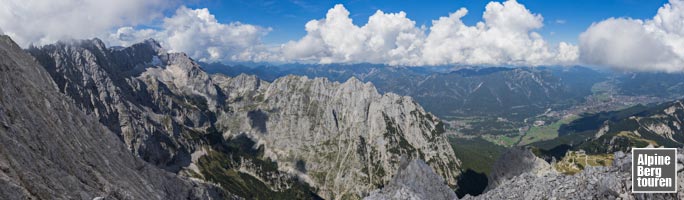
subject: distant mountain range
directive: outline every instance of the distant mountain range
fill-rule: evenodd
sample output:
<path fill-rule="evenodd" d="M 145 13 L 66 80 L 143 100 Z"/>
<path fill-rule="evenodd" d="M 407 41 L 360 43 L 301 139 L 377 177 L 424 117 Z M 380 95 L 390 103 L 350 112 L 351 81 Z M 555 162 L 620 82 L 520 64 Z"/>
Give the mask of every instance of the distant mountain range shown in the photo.
<path fill-rule="evenodd" d="M 546 149 L 550 149 L 562 145 L 570 145 L 570 149 L 578 150 L 580 149 L 592 154 L 603 153 L 611 153 L 617 151 L 627 151 L 633 147 L 661 146 L 666 147 L 684 147 L 684 128 L 682 125 L 684 118 L 684 105 L 681 100 L 677 100 L 660 104 L 640 105 L 617 111 L 604 112 L 593 114 L 588 114 L 566 125 L 562 125 L 559 129 L 560 137 L 553 140 L 540 142 L 532 145 Z"/>
<path fill-rule="evenodd" d="M 354 77 L 364 81 L 372 82 L 380 92 L 390 92 L 413 97 L 430 112 L 447 119 L 455 117 L 486 116 L 496 116 L 521 121 L 526 118 L 534 116 L 550 108 L 555 109 L 567 107 L 579 103 L 586 96 L 591 94 L 592 84 L 605 80 L 607 76 L 597 71 L 581 67 L 562 68 L 558 67 L 522 68 L 506 68 L 502 67 L 453 69 L 445 67 L 394 67 L 382 65 L 364 64 L 341 64 L 319 65 L 290 64 L 279 66 L 269 66 L 247 67 L 239 65 L 235 66 L 229 66 L 218 63 L 200 63 L 203 69 L 211 73 L 218 73 L 234 76 L 242 73 L 255 75 L 265 80 L 269 80 L 292 74 L 313 77 L 323 77 L 339 81 Z"/>
<path fill-rule="evenodd" d="M 325 77 L 334 81 L 343 81 L 353 77 L 373 83 L 380 92 L 390 92 L 414 97 L 430 111 L 441 117 L 456 116 L 490 115 L 507 117 L 517 115 L 529 117 L 528 113 L 515 110 L 532 109 L 531 114 L 541 109 L 562 107 L 582 101 L 584 97 L 592 94 L 592 86 L 600 82 L 607 81 L 614 85 L 616 94 L 631 96 L 650 96 L 666 98 L 684 98 L 684 74 L 680 73 L 623 72 L 595 69 L 584 67 L 536 67 L 532 68 L 480 67 L 397 67 L 374 64 L 291 64 L 273 65 L 255 64 L 247 66 L 238 64 L 228 65 L 217 63 L 198 63 L 209 73 L 219 73 L 231 76 L 236 76 L 243 73 L 253 75 L 268 81 L 287 75 L 299 75 L 311 77 Z"/>
<path fill-rule="evenodd" d="M 680 98 L 684 93 L 684 74 L 606 72 L 583 67 L 507 68 L 503 67 L 463 68 L 438 67 L 412 68 L 365 64 L 341 65 L 226 66 L 221 64 L 198 63 L 183 53 L 168 53 L 153 39 L 127 47 L 108 48 L 98 39 L 63 42 L 22 50 L 6 35 L 0 39 L 0 137 L 0 199 L 93 199 L 99 197 L 117 199 L 367 199 L 407 198 L 430 199 L 522 197 L 538 198 L 559 188 L 554 197 L 580 197 L 567 187 L 578 183 L 593 187 L 576 189 L 593 198 L 623 197 L 627 192 L 626 154 L 615 154 L 613 164 L 572 175 L 557 174 L 552 165 L 534 156 L 549 160 L 560 159 L 567 151 L 582 150 L 590 154 L 604 154 L 646 146 L 682 147 L 684 143 L 684 104 L 679 100 L 634 106 L 617 110 L 588 109 L 604 105 L 585 106 L 610 95 L 610 101 L 643 96 L 659 100 Z M 445 123 L 485 119 L 476 129 L 481 132 L 496 131 L 501 124 L 518 132 L 518 125 L 531 126 L 533 120 L 550 118 L 552 112 L 578 116 L 556 126 L 554 138 L 530 143 L 533 148 L 508 150 L 476 135 L 458 135 Z M 496 164 L 473 171 L 464 167 L 482 167 L 482 163 L 463 163 L 483 159 Z M 470 197 L 465 194 L 480 194 L 486 186 L 487 190 L 482 196 Z M 535 121 L 535 127 L 547 126 Z"/>
<path fill-rule="evenodd" d="M 117 136 L 138 157 L 169 172 L 219 185 L 227 193 L 250 199 L 313 199 L 360 198 L 387 184 L 399 170 L 401 158 L 422 160 L 452 188 L 456 187 L 456 179 L 460 172 L 460 164 L 446 138 L 444 125 L 438 118 L 427 112 L 411 98 L 390 93 L 380 94 L 373 84 L 350 78 L 338 82 L 322 78 L 309 78 L 301 76 L 286 76 L 266 81 L 247 75 L 229 76 L 207 73 L 193 60 L 183 53 L 167 53 L 156 41 L 150 40 L 124 48 L 108 48 L 98 39 L 57 43 L 27 50 L 45 69 L 60 91 L 71 99 L 78 108 L 96 118 Z"/>

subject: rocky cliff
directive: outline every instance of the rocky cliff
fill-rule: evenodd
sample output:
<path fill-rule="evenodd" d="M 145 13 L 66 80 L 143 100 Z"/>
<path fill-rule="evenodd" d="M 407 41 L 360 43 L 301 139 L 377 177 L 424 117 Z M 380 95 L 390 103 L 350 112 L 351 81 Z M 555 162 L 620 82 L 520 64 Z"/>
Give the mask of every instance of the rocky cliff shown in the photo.
<path fill-rule="evenodd" d="M 95 116 L 111 130 L 118 134 L 130 150 L 143 159 L 169 171 L 218 183 L 225 189 L 247 198 L 265 197 L 269 194 L 305 198 L 320 195 L 328 199 L 364 197 L 370 191 L 386 185 L 396 172 L 402 155 L 423 160 L 450 185 L 454 187 L 460 164 L 446 140 L 443 124 L 409 97 L 378 93 L 373 85 L 353 78 L 343 83 L 295 76 L 284 77 L 269 83 L 247 75 L 232 77 L 207 74 L 191 59 L 182 53 L 168 53 L 152 40 L 124 48 L 106 48 L 100 40 L 63 42 L 29 50 L 45 67 L 61 91 L 71 97 L 82 110 Z"/>
<path fill-rule="evenodd" d="M 305 179 L 322 189 L 320 193 L 329 198 L 345 197 L 339 194 L 362 195 L 387 183 L 398 169 L 401 155 L 424 160 L 451 185 L 455 185 L 455 178 L 460 161 L 456 160 L 443 132 L 444 128 L 437 118 L 427 113 L 409 97 L 404 97 L 389 93 L 381 96 L 370 83 L 363 83 L 353 78 L 343 83 L 331 82 L 324 78 L 311 79 L 297 76 L 289 76 L 278 79 L 269 84 L 259 80 L 255 77 L 243 75 L 233 78 L 218 75 L 213 78 L 224 91 L 233 91 L 226 93 L 232 113 L 221 115 L 219 119 L 219 129 L 225 130 L 224 137 L 245 133 L 266 147 L 266 155 L 282 164 L 283 169 L 304 175 Z"/>
<path fill-rule="evenodd" d="M 209 199 L 232 198 L 222 194 L 221 190 L 214 186 L 189 180 L 157 168 L 137 158 L 128 151 L 115 134 L 101 124 L 94 118 L 85 114 L 75 105 L 73 100 L 60 93 L 48 72 L 36 62 L 34 58 L 24 52 L 7 36 L 0 36 L 0 113 L 0 199 L 93 199 L 100 196 L 109 199 Z"/>

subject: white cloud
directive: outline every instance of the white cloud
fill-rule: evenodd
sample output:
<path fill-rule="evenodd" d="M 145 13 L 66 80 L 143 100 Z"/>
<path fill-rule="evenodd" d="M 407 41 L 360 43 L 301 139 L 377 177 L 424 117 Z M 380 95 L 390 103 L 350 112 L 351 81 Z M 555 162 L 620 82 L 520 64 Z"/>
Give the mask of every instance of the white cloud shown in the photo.
<path fill-rule="evenodd" d="M 551 49 L 542 36 L 533 30 L 543 27 L 543 19 L 541 15 L 533 14 L 522 5 L 514 1 L 507 1 L 502 4 L 497 2 L 490 2 L 486 7 L 483 17 L 484 21 L 478 23 L 474 26 L 467 26 L 460 19 L 467 14 L 467 10 L 463 8 L 456 12 L 434 21 L 427 38 L 423 53 L 424 60 L 428 64 L 444 64 L 455 63 L 475 65 L 528 65 L 532 66 L 554 64 L 571 64 L 576 58 L 576 54 L 569 44 L 561 43 L 558 49 Z"/>
<path fill-rule="evenodd" d="M 110 45 L 127 46 L 148 38 L 155 38 L 166 48 L 172 51 L 185 52 L 194 58 L 204 61 L 251 61 L 336 63 L 354 63 L 365 62 L 395 65 L 430 65 L 453 64 L 478 65 L 539 65 L 572 64 L 577 60 L 578 51 L 576 46 L 565 43 L 550 46 L 536 31 L 544 25 L 542 15 L 532 13 L 514 0 L 503 2 L 489 2 L 483 15 L 483 21 L 471 26 L 465 25 L 460 19 L 468 13 L 464 8 L 432 22 L 431 27 L 419 26 L 403 12 L 385 13 L 379 10 L 370 17 L 365 25 L 358 26 L 353 23 L 348 11 L 341 4 L 331 8 L 324 19 L 309 21 L 305 26 L 307 33 L 303 38 L 276 46 L 267 46 L 260 41 L 271 29 L 239 22 L 221 23 L 206 9 L 192 9 L 182 6 L 170 16 L 162 17 L 163 10 L 168 7 L 160 0 L 143 1 L 139 0 L 101 1 L 77 0 L 53 1 L 26 0 L 11 0 L 0 8 L 0 26 L 21 45 L 25 46 L 31 43 L 42 45 L 64 39 L 100 37 Z"/>
<path fill-rule="evenodd" d="M 424 36 L 423 30 L 415 26 L 415 22 L 407 18 L 405 12 L 395 13 L 385 13 L 378 11 L 370 17 L 368 23 L 362 27 L 354 25 L 349 17 L 350 13 L 341 5 L 337 5 L 328 11 L 325 19 L 309 21 L 306 25 L 307 35 L 297 41 L 292 41 L 283 45 L 282 50 L 284 57 L 289 60 L 297 60 L 312 61 L 324 63 L 341 62 L 365 62 L 397 64 L 411 62 L 417 58 Z"/>
<path fill-rule="evenodd" d="M 541 15 L 533 14 L 522 5 L 514 0 L 510 0 L 503 3 L 491 2 L 487 6 L 482 21 L 473 26 L 466 26 L 460 19 L 468 13 L 465 8 L 433 21 L 428 34 L 426 28 L 416 26 L 415 22 L 407 18 L 405 12 L 393 13 L 385 13 L 378 11 L 368 19 L 368 23 L 360 27 L 353 24 L 348 11 L 341 5 L 337 5 L 328 11 L 325 19 L 309 21 L 306 25 L 307 35 L 297 41 L 289 42 L 282 47 L 284 57 L 288 60 L 304 60 L 324 63 L 337 62 L 360 62 L 383 63 L 395 65 L 430 65 L 453 64 L 482 65 L 532 65 L 571 64 L 577 60 L 577 48 L 566 43 L 562 43 L 556 47 L 550 47 L 539 34 L 533 31 L 542 27 L 543 21 Z"/>
<path fill-rule="evenodd" d="M 272 56 L 261 43 L 260 38 L 271 30 L 262 27 L 236 22 L 225 24 L 218 22 L 215 17 L 206 8 L 200 9 L 190 9 L 183 6 L 178 8 L 173 16 L 164 18 L 163 23 L 160 29 L 146 29 L 136 30 L 131 27 L 124 27 L 120 28 L 114 33 L 109 36 L 108 41 L 112 44 L 125 46 L 149 38 L 154 38 L 160 41 L 164 47 L 172 51 L 181 52 L 185 52 L 190 56 L 205 61 L 259 61 L 268 59 L 273 60 Z"/>
<path fill-rule="evenodd" d="M 151 29 L 143 29 L 137 30 L 129 26 L 119 28 L 116 32 L 109 35 L 109 37 L 103 39 L 111 45 L 128 46 L 133 44 L 138 43 L 143 40 L 151 38 L 156 38 L 160 36 L 157 30 Z"/>
<path fill-rule="evenodd" d="M 661 7 L 653 18 L 648 20 L 642 20 L 623 18 L 611 18 L 594 24 L 580 35 L 580 60 L 584 63 L 591 65 L 604 66 L 628 70 L 677 72 L 684 71 L 684 0 L 670 0 L 670 2 Z"/>
<path fill-rule="evenodd" d="M 146 23 L 161 16 L 164 9 L 175 4 L 168 1 L 158 0 L 124 0 L 108 1 L 86 0 L 62 0 L 56 1 L 34 0 L 5 0 L 0 7 L 0 27 L 19 44 L 25 47 L 32 43 L 39 45 L 53 43 L 58 40 L 87 38 L 100 36 L 118 26 L 134 26 L 142 23 Z"/>

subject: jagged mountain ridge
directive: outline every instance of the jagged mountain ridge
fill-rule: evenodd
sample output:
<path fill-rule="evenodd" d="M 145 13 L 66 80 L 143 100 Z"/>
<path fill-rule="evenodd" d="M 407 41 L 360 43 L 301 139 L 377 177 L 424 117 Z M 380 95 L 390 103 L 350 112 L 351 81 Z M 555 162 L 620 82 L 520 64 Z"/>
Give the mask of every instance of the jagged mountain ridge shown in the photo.
<path fill-rule="evenodd" d="M 266 80 L 271 80 L 291 74 L 312 77 L 326 77 L 332 80 L 343 81 L 351 77 L 374 83 L 380 92 L 390 92 L 414 97 L 427 110 L 443 118 L 450 117 L 493 116 L 511 118 L 519 120 L 542 113 L 548 108 L 562 108 L 582 101 L 585 96 L 591 94 L 591 86 L 595 83 L 606 79 L 599 72 L 589 69 L 580 67 L 564 68 L 510 68 L 498 67 L 453 69 L 441 67 L 395 67 L 371 64 L 353 64 L 347 65 L 339 64 L 319 65 L 285 64 L 281 66 L 267 66 L 247 67 L 239 65 L 229 66 L 218 63 L 200 63 L 208 72 L 225 74 L 234 76 L 243 73 L 252 74 Z"/>
<path fill-rule="evenodd" d="M 684 146 L 684 129 L 683 125 L 684 115 L 684 105 L 682 99 L 657 105 L 634 107 L 627 110 L 634 110 L 635 114 L 618 117 L 604 121 L 598 129 L 590 130 L 595 133 L 592 138 L 577 147 L 593 153 L 598 153 L 618 151 L 628 151 L 632 146 L 640 147 L 653 146 L 680 147 Z"/>
<path fill-rule="evenodd" d="M 239 183 L 256 181 L 264 184 L 267 192 L 305 196 L 313 191 L 326 198 L 360 198 L 370 191 L 387 183 L 399 167 L 399 157 L 404 154 L 412 158 L 423 159 L 453 187 L 458 172 L 459 164 L 447 142 L 443 126 L 437 118 L 427 113 L 410 98 L 391 94 L 380 95 L 373 85 L 351 79 L 343 83 L 292 76 L 279 79 L 270 84 L 253 76 L 209 76 L 191 59 L 182 53 L 167 53 L 155 42 L 151 40 L 125 48 L 106 48 L 100 40 L 65 42 L 28 50 L 46 67 L 62 92 L 73 98 L 85 112 L 94 114 L 111 129 L 116 132 L 132 151 L 145 160 L 170 171 L 220 183 L 229 191 L 249 190 Z M 249 197 L 260 191 L 237 193 Z M 243 142 L 244 137 L 257 143 Z M 303 187 L 299 179 L 307 183 Z M 310 192 L 306 185 L 313 186 Z"/>
<path fill-rule="evenodd" d="M 189 149 L 191 141 L 185 140 L 179 135 L 190 134 L 196 130 L 207 129 L 211 127 L 209 113 L 194 106 L 183 106 L 189 101 L 183 96 L 175 95 L 170 88 L 164 87 L 158 88 L 148 88 L 146 82 L 147 74 L 145 68 L 153 61 L 161 62 L 157 54 L 163 55 L 166 62 L 174 62 L 173 58 L 180 55 L 161 53 L 159 43 L 149 40 L 142 44 L 137 44 L 125 49 L 115 50 L 107 49 L 102 41 L 97 40 L 89 41 L 74 41 L 55 44 L 29 50 L 43 65 L 54 79 L 61 91 L 73 99 L 86 112 L 95 114 L 99 119 L 113 131 L 121 135 L 122 139 L 132 151 L 147 161 L 176 173 L 181 167 L 189 162 Z M 184 120 L 167 120 L 171 124 L 160 124 L 168 116 Z M 157 79 L 148 79 L 153 87 L 157 85 Z M 188 91 L 179 89 L 179 94 Z M 215 95 L 216 91 L 206 93 Z M 148 126 L 148 124 L 158 124 L 155 126 Z M 185 84 L 180 86 L 188 88 Z M 199 99 L 192 96 L 188 98 Z M 193 70 L 192 66 L 187 70 Z"/>
<path fill-rule="evenodd" d="M 330 185 L 332 195 L 346 190 L 358 190 L 353 193 L 363 194 L 388 182 L 398 167 L 400 155 L 407 155 L 411 158 L 426 160 L 450 185 L 454 186 L 457 172 L 451 169 L 458 168 L 459 164 L 446 140 L 443 126 L 436 117 L 426 113 L 410 98 L 388 93 L 381 96 L 372 85 L 353 78 L 343 83 L 331 82 L 323 78 L 309 79 L 305 77 L 288 76 L 267 84 L 253 76 L 242 75 L 232 78 L 216 75 L 215 80 L 223 80 L 218 84 L 223 88 L 252 88 L 252 91 L 237 91 L 237 93 L 252 94 L 247 96 L 228 94 L 229 101 L 240 101 L 239 98 L 255 99 L 258 103 L 249 100 L 246 104 L 232 103 L 237 106 L 236 110 L 254 107 L 253 112 L 236 112 L 232 115 L 225 115 L 219 119 L 219 124 L 226 126 L 227 134 L 238 134 L 245 130 L 251 130 L 251 137 L 277 151 L 265 152 L 274 159 L 295 165 L 299 160 L 306 161 L 306 170 L 307 178 L 318 184 Z M 359 182 L 368 184 L 362 187 L 353 184 Z M 263 116 L 268 116 L 268 121 L 264 124 Z M 236 83 L 228 85 L 227 80 Z"/>
<path fill-rule="evenodd" d="M 230 198 L 230 194 L 224 194 L 216 187 L 182 178 L 157 168 L 133 156 L 117 138 L 115 134 L 107 129 L 94 118 L 85 114 L 67 97 L 59 92 L 48 72 L 8 37 L 3 35 L 0 39 L 0 80 L 3 86 L 0 90 L 0 199 L 93 199 L 100 196 L 109 199 L 208 199 Z"/>
<path fill-rule="evenodd" d="M 591 154 L 611 153 L 617 151 L 628 151 L 633 147 L 659 146 L 670 147 L 680 147 L 684 146 L 684 131 L 682 128 L 682 119 L 684 119 L 684 107 L 681 100 L 676 100 L 659 104 L 639 105 L 616 111 L 602 112 L 590 114 L 586 114 L 580 118 L 573 121 L 568 124 L 560 126 L 559 133 L 560 137 L 550 140 L 531 144 L 531 146 L 535 146 L 543 149 L 557 151 L 554 157 L 562 156 L 566 150 L 583 150 Z"/>

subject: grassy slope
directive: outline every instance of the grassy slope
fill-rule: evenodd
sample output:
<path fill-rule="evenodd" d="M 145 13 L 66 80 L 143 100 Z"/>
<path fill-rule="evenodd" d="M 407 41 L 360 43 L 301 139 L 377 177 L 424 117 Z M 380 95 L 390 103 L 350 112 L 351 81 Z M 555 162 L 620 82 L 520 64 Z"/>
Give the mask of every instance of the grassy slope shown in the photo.
<path fill-rule="evenodd" d="M 576 116 L 571 116 L 548 125 L 535 127 L 531 127 L 523 137 L 518 145 L 525 145 L 540 141 L 550 140 L 558 137 L 558 130 L 563 124 L 567 124 L 580 117 Z"/>
<path fill-rule="evenodd" d="M 581 171 L 588 166 L 608 166 L 612 165 L 613 159 L 613 154 L 597 154 L 593 155 L 581 154 L 577 152 L 569 151 L 563 159 L 554 164 L 554 168 L 558 171 L 562 173 L 570 175 L 575 174 Z"/>

